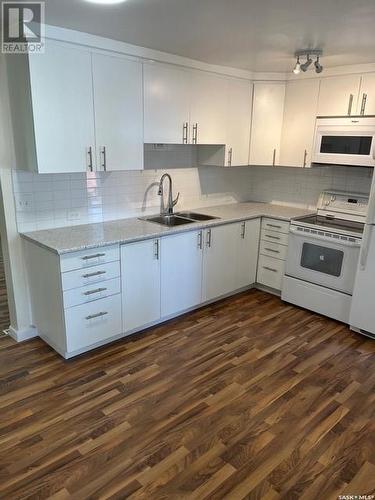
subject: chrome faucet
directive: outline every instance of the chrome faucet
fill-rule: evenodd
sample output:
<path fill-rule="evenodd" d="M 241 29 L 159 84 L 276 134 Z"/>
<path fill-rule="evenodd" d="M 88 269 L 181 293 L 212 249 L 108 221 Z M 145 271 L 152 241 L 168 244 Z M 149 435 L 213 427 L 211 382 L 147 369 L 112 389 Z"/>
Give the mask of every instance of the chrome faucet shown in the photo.
<path fill-rule="evenodd" d="M 172 189 L 172 181 L 171 176 L 167 173 L 161 177 L 159 184 L 158 195 L 162 197 L 161 214 L 162 215 L 172 215 L 173 213 L 173 207 L 177 204 L 180 194 L 179 192 L 175 200 L 173 200 Z M 167 178 L 169 181 L 169 186 L 168 203 L 166 209 L 164 206 L 164 180 Z"/>

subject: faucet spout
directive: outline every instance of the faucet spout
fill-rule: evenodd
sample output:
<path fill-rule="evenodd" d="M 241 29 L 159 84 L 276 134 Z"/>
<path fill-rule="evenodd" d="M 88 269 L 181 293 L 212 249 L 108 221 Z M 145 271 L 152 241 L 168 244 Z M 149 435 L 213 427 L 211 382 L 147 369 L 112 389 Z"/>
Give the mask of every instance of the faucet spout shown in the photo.
<path fill-rule="evenodd" d="M 164 201 L 162 197 L 162 202 L 161 215 L 172 215 L 173 213 L 173 207 L 177 204 L 179 197 L 180 193 L 178 193 L 176 199 L 173 199 L 173 189 L 172 180 L 171 176 L 167 173 L 165 173 L 161 178 L 159 184 L 158 195 L 163 197 L 164 193 L 164 179 L 168 179 L 169 183 L 168 202 L 166 207 L 164 207 Z"/>

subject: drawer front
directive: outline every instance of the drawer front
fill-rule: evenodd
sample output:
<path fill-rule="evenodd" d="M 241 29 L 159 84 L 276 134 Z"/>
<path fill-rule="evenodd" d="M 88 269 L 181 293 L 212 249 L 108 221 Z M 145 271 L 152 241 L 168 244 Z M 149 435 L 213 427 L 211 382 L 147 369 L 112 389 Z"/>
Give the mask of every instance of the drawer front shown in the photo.
<path fill-rule="evenodd" d="M 83 269 L 105 263 L 119 260 L 119 244 L 107 246 L 65 254 L 62 255 L 60 259 L 61 272 Z"/>
<path fill-rule="evenodd" d="M 271 257 L 283 260 L 286 260 L 287 253 L 287 249 L 288 247 L 284 245 L 280 245 L 280 244 L 262 240 L 260 243 L 260 251 L 259 249 L 260 254 Z"/>
<path fill-rule="evenodd" d="M 289 235 L 287 234 L 282 233 L 269 230 L 262 229 L 261 234 L 261 240 L 276 243 L 287 246 L 288 245 L 288 241 Z"/>
<path fill-rule="evenodd" d="M 116 278 L 120 276 L 120 261 L 116 261 L 105 264 L 91 267 L 87 269 L 81 269 L 67 272 L 62 274 L 62 288 L 64 291 L 89 285 L 97 284 L 110 279 Z"/>
<path fill-rule="evenodd" d="M 285 262 L 281 260 L 263 255 L 259 255 L 258 268 L 257 282 L 277 290 L 281 290 L 283 277 L 284 276 Z"/>
<path fill-rule="evenodd" d="M 290 223 L 287 221 L 281 221 L 276 219 L 264 218 L 262 220 L 262 229 L 274 231 L 283 233 L 288 234 L 289 230 Z"/>
<path fill-rule="evenodd" d="M 83 287 L 67 290 L 63 293 L 64 301 L 64 308 L 67 308 L 90 302 L 113 295 L 120 293 L 121 289 L 120 278 L 114 278 L 116 279 L 107 280 L 102 282 L 98 284 L 93 284 L 87 285 Z"/>
<path fill-rule="evenodd" d="M 66 332 L 67 340 L 67 350 L 70 352 L 87 347 L 98 342 L 105 340 L 122 333 L 121 300 L 121 294 L 112 296 L 89 303 L 70 308 L 65 311 Z"/>

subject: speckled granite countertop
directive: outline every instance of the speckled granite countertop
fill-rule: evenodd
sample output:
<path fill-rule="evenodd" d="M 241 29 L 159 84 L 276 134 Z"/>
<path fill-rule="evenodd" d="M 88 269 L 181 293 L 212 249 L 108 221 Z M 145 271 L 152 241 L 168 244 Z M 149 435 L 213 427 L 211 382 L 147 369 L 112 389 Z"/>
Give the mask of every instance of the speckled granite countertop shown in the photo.
<path fill-rule="evenodd" d="M 312 213 L 311 211 L 285 206 L 262 203 L 249 202 L 192 209 L 191 211 L 219 217 L 218 219 L 202 222 L 196 222 L 175 227 L 167 227 L 135 218 L 124 219 L 100 223 L 96 223 L 21 233 L 22 237 L 58 254 L 62 254 L 87 249 L 118 243 L 126 243 L 204 228 L 222 224 L 266 216 L 282 220 L 288 220 Z"/>

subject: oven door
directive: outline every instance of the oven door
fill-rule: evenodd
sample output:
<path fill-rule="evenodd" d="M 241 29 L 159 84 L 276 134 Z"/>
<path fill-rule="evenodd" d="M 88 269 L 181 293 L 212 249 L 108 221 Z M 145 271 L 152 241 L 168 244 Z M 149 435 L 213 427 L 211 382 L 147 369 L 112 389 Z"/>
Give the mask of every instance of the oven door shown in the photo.
<path fill-rule="evenodd" d="M 345 118 L 341 119 L 317 119 L 313 157 L 313 162 L 325 164 L 349 165 L 356 166 L 368 166 L 373 167 L 375 164 L 375 120 L 362 118 Z"/>
<path fill-rule="evenodd" d="M 337 241 L 333 238 L 306 233 L 299 230 L 292 226 L 290 230 L 290 234 L 286 267 L 286 274 L 289 276 L 352 295 L 360 248 L 360 243 L 347 241 Z"/>

